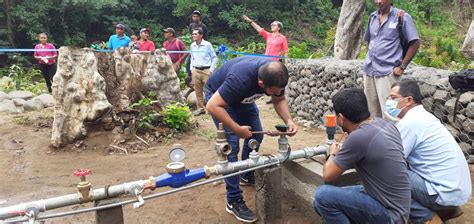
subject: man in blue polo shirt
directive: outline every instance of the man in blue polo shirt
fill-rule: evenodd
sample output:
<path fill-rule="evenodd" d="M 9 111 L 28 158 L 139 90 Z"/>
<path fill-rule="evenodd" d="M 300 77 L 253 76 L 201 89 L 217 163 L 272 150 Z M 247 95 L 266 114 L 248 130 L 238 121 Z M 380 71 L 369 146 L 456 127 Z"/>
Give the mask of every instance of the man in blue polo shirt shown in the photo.
<path fill-rule="evenodd" d="M 368 42 L 368 51 L 365 59 L 364 72 L 364 91 L 367 98 L 370 114 L 375 117 L 382 117 L 385 106 L 386 99 L 389 95 L 389 90 L 392 84 L 398 81 L 406 68 L 415 55 L 420 44 L 418 35 L 412 17 L 406 13 L 402 12 L 396 8 L 392 7 L 392 0 L 373 0 L 379 9 L 370 15 L 367 30 L 366 29 L 364 40 Z M 403 46 L 409 46 L 404 56 L 403 51 L 402 42 L 407 43 Z M 401 16 L 402 25 L 399 28 L 399 17 Z M 400 28 L 403 36 L 400 36 Z"/>
<path fill-rule="evenodd" d="M 130 38 L 126 35 L 124 33 L 125 26 L 122 24 L 117 24 L 115 29 L 116 33 L 115 35 L 111 35 L 109 39 L 108 46 L 109 49 L 113 50 L 117 49 L 121 47 L 128 47 L 129 41 L 130 43 Z"/>
<path fill-rule="evenodd" d="M 233 149 L 227 158 L 229 162 L 238 162 L 239 142 L 240 138 L 245 139 L 242 155 L 242 160 L 248 159 L 251 150 L 248 146 L 248 141 L 252 138 L 261 142 L 264 136 L 260 134 L 252 134 L 251 131 L 263 131 L 259 116 L 259 111 L 254 101 L 264 95 L 271 96 L 275 110 L 288 127 L 289 132 L 294 135 L 298 130 L 290 115 L 287 101 L 284 95 L 284 89 L 288 82 L 288 70 L 282 63 L 266 58 L 244 56 L 227 61 L 222 67 L 211 75 L 206 85 L 206 98 L 207 104 L 206 108 L 210 113 L 216 125 L 220 122 L 224 124 L 227 140 Z M 242 196 L 242 192 L 239 187 L 239 176 L 226 178 L 227 200 L 227 205 L 226 210 L 233 215 L 239 220 L 245 222 L 253 222 L 257 220 L 255 213 L 248 208 L 245 203 Z M 254 183 L 253 171 L 242 175 L 242 182 L 248 184 Z"/>

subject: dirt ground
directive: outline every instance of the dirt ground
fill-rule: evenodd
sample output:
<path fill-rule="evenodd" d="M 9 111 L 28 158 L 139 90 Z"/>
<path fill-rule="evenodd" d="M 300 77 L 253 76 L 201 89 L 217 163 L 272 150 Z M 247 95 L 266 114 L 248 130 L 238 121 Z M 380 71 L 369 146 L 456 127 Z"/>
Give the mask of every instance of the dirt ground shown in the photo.
<path fill-rule="evenodd" d="M 148 150 L 128 154 L 110 153 L 107 147 L 118 136 L 110 132 L 91 132 L 80 149 L 69 146 L 61 150 L 55 150 L 48 147 L 51 131 L 48 122 L 52 115 L 52 109 L 46 109 L 40 112 L 34 112 L 22 115 L 14 115 L 0 114 L 0 193 L 0 208 L 23 202 L 58 196 L 75 192 L 78 178 L 72 175 L 73 171 L 78 168 L 90 168 L 94 173 L 87 178 L 96 187 L 133 181 L 159 175 L 165 172 L 165 166 L 169 161 L 168 156 L 169 150 L 173 144 L 178 143 L 183 146 L 187 154 L 184 161 L 187 168 L 195 168 L 214 164 L 217 158 L 213 150 L 215 129 L 208 114 L 197 118 L 200 127 L 166 143 L 153 144 Z M 147 201 L 144 207 L 134 210 L 130 204 L 124 207 L 125 223 L 241 223 L 225 211 L 225 185 L 221 183 L 201 186 L 193 189 Z M 293 150 L 324 143 L 326 136 L 324 131 L 314 128 L 308 129 L 300 126 L 300 132 L 289 140 Z M 271 129 L 281 121 L 271 107 L 262 99 L 257 102 L 261 110 L 261 117 L 265 129 Z M 93 212 L 48 220 L 45 223 L 94 223 L 95 217 Z M 293 207 L 285 205 L 284 223 L 306 223 L 311 222 L 295 212 Z M 277 149 L 277 137 L 265 137 L 261 150 L 265 153 L 274 153 Z M 472 199 L 464 209 L 465 213 L 463 218 L 450 223 L 470 223 L 473 219 L 474 203 Z M 255 208 L 255 189 L 251 187 L 243 187 L 244 196 L 250 208 Z M 74 209 L 92 206 L 90 204 L 72 207 Z M 52 211 L 70 211 L 71 207 Z"/>

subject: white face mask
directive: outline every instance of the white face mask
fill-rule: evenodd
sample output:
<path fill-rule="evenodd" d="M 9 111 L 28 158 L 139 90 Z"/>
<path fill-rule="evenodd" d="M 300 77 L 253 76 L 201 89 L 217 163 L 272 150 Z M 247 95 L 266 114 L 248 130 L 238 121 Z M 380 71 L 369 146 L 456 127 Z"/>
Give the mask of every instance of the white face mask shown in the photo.
<path fill-rule="evenodd" d="M 391 116 L 394 118 L 398 118 L 399 114 L 401 113 L 401 109 L 397 107 L 399 101 L 404 99 L 406 98 L 404 98 L 397 100 L 387 99 L 386 102 L 385 107 L 386 105 L 386 112 Z"/>

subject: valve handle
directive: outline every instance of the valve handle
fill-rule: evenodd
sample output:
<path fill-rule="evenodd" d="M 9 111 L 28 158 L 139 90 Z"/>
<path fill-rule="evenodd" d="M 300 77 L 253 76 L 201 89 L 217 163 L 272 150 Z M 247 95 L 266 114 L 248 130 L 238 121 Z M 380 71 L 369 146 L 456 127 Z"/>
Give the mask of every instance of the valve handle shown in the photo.
<path fill-rule="evenodd" d="M 77 169 L 73 174 L 78 177 L 84 177 L 92 174 L 92 171 L 89 169 Z"/>
<path fill-rule="evenodd" d="M 281 132 L 287 132 L 288 128 L 285 124 L 279 124 L 275 126 L 276 129 Z"/>

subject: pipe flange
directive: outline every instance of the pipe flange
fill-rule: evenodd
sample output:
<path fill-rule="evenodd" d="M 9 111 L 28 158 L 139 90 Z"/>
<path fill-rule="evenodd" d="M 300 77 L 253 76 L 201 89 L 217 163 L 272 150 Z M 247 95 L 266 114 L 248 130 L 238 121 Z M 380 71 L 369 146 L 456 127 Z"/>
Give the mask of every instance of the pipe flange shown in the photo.
<path fill-rule="evenodd" d="M 183 172 L 185 169 L 185 167 L 184 163 L 180 162 L 172 162 L 166 165 L 166 169 L 168 173 L 174 173 L 174 174 Z"/>

